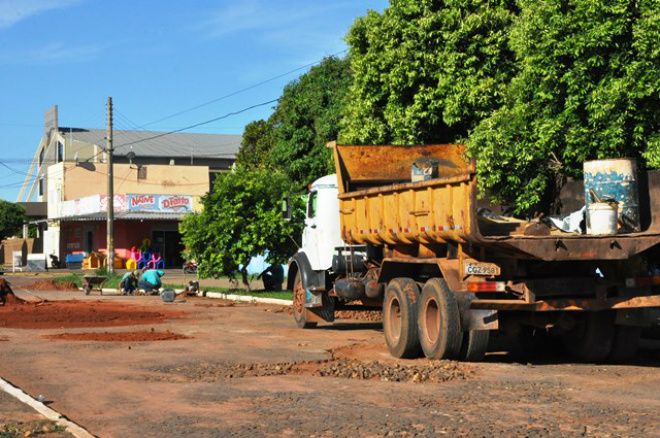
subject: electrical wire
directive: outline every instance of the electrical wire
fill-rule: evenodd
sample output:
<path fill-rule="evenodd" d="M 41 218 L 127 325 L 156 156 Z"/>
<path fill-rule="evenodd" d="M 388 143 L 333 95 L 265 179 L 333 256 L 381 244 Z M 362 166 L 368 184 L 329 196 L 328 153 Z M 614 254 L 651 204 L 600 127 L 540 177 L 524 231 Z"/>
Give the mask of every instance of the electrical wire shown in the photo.
<path fill-rule="evenodd" d="M 153 136 L 144 138 L 136 141 L 118 145 L 113 147 L 116 149 L 136 144 L 142 142 L 162 137 L 191 129 L 221 120 L 225 119 L 229 117 L 243 113 L 248 111 L 252 109 L 268 105 L 279 101 L 280 98 L 257 104 L 244 108 L 240 110 L 228 113 L 222 116 L 201 122 L 175 130 L 158 134 Z"/>
<path fill-rule="evenodd" d="M 140 126 L 139 128 L 141 129 L 159 122 L 173 118 L 178 116 L 198 109 L 234 96 L 253 89 L 291 74 L 318 64 L 323 61 L 324 58 L 297 68 L 267 79 L 258 83 L 230 93 L 215 99 L 178 112 L 173 114 L 156 120 Z M 337 56 L 345 53 L 349 50 L 345 49 L 343 50 L 327 56 Z"/>

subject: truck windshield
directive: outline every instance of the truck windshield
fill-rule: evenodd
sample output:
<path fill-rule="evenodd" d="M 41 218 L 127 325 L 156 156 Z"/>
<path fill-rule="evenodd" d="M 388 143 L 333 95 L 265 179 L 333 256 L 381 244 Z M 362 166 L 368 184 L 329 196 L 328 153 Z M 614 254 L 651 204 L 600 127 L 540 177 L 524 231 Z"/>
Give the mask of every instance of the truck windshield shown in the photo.
<path fill-rule="evenodd" d="M 316 191 L 309 193 L 308 206 L 307 217 L 309 218 L 313 218 L 316 216 L 317 206 L 318 193 Z"/>

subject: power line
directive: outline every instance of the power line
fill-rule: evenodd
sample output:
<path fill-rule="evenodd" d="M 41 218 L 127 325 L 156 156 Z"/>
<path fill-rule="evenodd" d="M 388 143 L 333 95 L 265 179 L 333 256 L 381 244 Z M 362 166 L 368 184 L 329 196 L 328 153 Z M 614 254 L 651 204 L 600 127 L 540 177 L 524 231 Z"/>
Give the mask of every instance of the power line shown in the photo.
<path fill-rule="evenodd" d="M 222 116 L 194 124 L 186 127 L 171 131 L 163 133 L 158 134 L 153 136 L 115 146 L 115 149 L 128 146 L 142 142 L 162 137 L 191 129 L 221 120 L 225 119 L 232 116 L 237 115 L 255 108 L 265 106 L 279 101 L 279 98 L 258 104 L 253 105 L 240 110 L 228 113 Z"/>
<path fill-rule="evenodd" d="M 236 91 L 212 100 L 187 109 L 183 110 L 171 115 L 159 119 L 140 126 L 140 129 L 162 121 L 170 119 L 189 112 L 212 104 L 228 98 L 253 89 L 301 70 L 311 67 L 323 61 L 324 58 L 273 77 L 258 83 Z M 328 56 L 337 56 L 347 52 L 349 50 L 345 49 Z"/>

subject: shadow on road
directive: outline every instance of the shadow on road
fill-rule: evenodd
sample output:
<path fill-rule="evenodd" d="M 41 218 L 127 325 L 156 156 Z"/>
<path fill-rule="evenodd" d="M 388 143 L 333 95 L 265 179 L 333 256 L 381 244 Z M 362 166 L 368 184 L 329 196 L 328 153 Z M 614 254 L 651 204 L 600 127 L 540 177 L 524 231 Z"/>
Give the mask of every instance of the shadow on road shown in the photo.
<path fill-rule="evenodd" d="M 377 331 L 382 332 L 382 323 L 378 322 L 335 322 L 334 324 L 328 325 L 318 326 L 316 330 L 343 331 L 373 330 Z"/>

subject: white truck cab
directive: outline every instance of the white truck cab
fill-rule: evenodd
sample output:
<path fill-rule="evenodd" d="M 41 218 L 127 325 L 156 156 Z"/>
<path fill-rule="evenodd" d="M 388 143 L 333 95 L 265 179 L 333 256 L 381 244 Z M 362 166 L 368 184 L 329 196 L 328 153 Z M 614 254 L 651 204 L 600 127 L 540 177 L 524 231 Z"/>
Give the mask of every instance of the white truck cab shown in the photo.
<path fill-rule="evenodd" d="M 305 226 L 303 233 L 301 252 L 305 253 L 313 271 L 324 271 L 331 268 L 334 249 L 344 244 L 340 236 L 340 225 L 337 178 L 334 174 L 317 179 L 311 186 L 307 204 Z"/>

